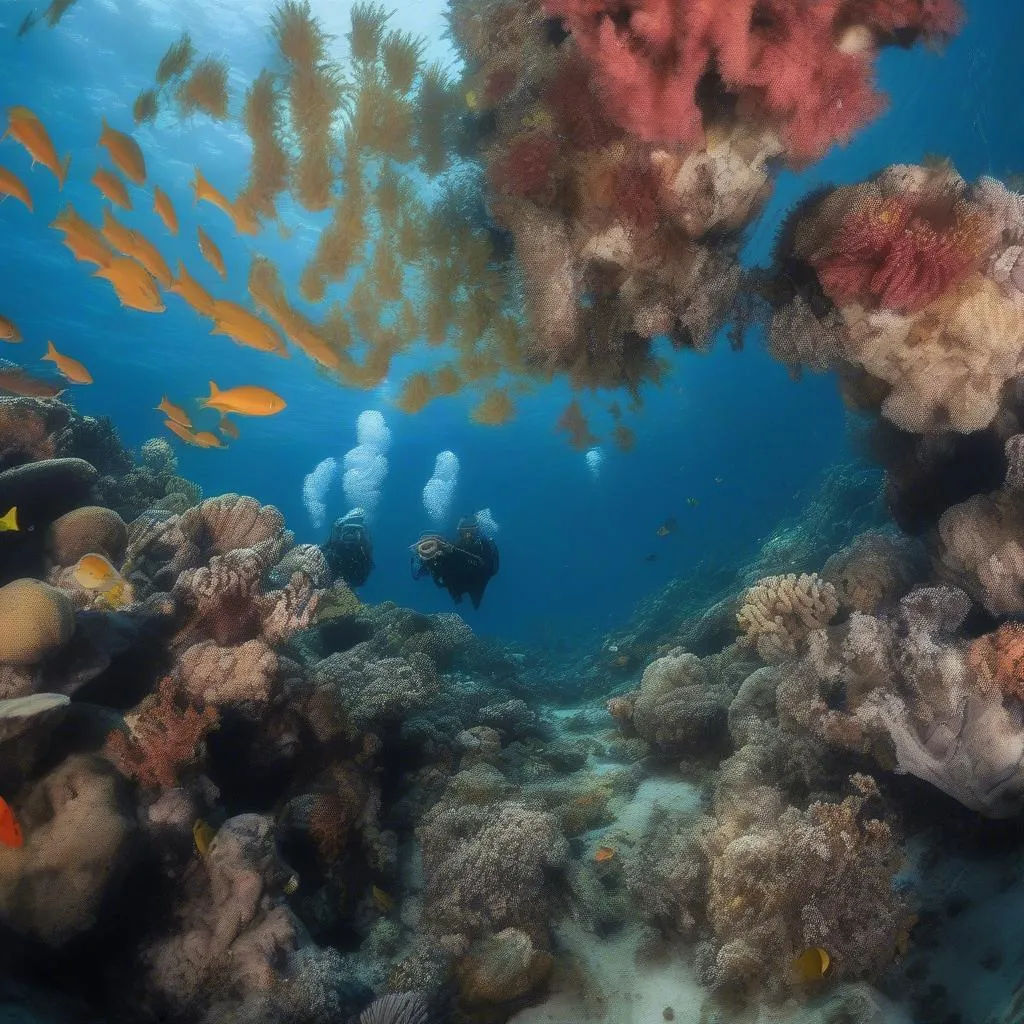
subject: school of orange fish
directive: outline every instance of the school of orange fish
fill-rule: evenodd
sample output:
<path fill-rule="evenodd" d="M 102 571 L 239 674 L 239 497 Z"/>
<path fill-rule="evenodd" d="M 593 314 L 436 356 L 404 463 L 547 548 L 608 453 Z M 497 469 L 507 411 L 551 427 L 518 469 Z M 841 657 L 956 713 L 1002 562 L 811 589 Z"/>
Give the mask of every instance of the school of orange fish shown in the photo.
<path fill-rule="evenodd" d="M 63 243 L 77 260 L 97 266 L 92 276 L 109 282 L 122 306 L 150 313 L 165 311 L 161 288 L 179 296 L 199 314 L 213 321 L 212 334 L 225 335 L 239 344 L 287 356 L 287 349 L 275 328 L 236 302 L 215 298 L 193 279 L 180 261 L 176 278 L 153 242 L 118 221 L 109 207 L 104 210 L 100 228 L 88 222 L 66 203 L 51 226 L 63 235 Z M 263 387 L 247 385 L 221 390 L 211 381 L 209 396 L 198 403 L 221 414 L 218 432 L 195 429 L 187 411 L 164 396 L 156 409 L 165 414 L 164 426 L 186 443 L 202 448 L 223 448 L 240 433 L 229 415 L 271 416 L 286 408 L 282 397 Z M 127 183 L 142 188 L 148 179 L 144 155 L 133 137 L 110 126 L 104 117 L 99 140 L 117 170 L 100 167 L 90 181 L 111 204 L 130 211 L 134 205 Z M 63 189 L 71 158 L 61 159 L 42 121 L 28 107 L 9 108 L 5 134 L 25 147 L 33 162 L 50 170 Z M 62 387 L 17 368 L 0 370 L 0 388 L 22 395 L 49 397 L 60 393 Z M 207 202 L 226 212 L 240 232 L 251 231 L 251 220 L 237 211 L 232 203 L 206 180 L 197 167 L 193 184 L 196 202 Z M 64 380 L 75 385 L 88 385 L 94 380 L 84 363 L 58 350 L 50 340 L 41 360 L 51 362 Z M 275 317 L 289 336 L 303 336 L 293 312 L 272 289 L 255 289 L 254 298 L 262 310 Z M 35 206 L 27 185 L 7 168 L 0 167 L 0 194 L 17 199 L 33 212 Z M 178 218 L 168 195 L 155 185 L 152 192 L 153 208 L 171 235 L 179 232 Z M 198 252 L 225 278 L 227 271 L 221 252 L 201 226 L 197 229 Z M 0 339 L 11 344 L 24 341 L 15 323 L 0 315 Z"/>

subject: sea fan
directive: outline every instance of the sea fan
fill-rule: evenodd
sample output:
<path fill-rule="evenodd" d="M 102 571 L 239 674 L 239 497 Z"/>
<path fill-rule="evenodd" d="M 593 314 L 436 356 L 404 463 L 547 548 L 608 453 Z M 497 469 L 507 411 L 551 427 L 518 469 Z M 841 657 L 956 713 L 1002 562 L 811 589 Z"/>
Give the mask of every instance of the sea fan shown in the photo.
<path fill-rule="evenodd" d="M 427 1004 L 419 994 L 414 992 L 389 993 L 377 999 L 361 1013 L 358 1024 L 430 1024 L 430 1017 Z"/>

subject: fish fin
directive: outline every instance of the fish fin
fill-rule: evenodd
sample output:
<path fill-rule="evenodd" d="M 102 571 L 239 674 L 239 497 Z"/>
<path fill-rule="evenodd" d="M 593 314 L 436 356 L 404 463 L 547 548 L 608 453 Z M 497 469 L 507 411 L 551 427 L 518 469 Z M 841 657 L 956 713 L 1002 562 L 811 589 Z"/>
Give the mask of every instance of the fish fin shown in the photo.
<path fill-rule="evenodd" d="M 10 509 L 0 520 L 0 524 L 6 531 L 19 531 L 19 526 L 17 520 L 17 506 Z"/>
<path fill-rule="evenodd" d="M 210 394 L 209 399 L 214 399 L 220 394 L 220 390 L 214 381 L 209 381 Z"/>
<path fill-rule="evenodd" d="M 199 197 L 200 187 L 203 182 L 203 177 L 201 171 L 198 166 L 194 166 L 194 172 L 195 176 L 191 184 L 194 194 L 194 205 L 198 205 Z"/>
<path fill-rule="evenodd" d="M 47 350 L 42 359 L 43 360 L 53 361 L 57 353 L 53 344 L 49 339 L 47 342 Z"/>
<path fill-rule="evenodd" d="M 69 153 L 64 160 L 57 175 L 58 179 L 59 190 L 62 190 L 68 175 L 71 163 L 72 155 Z"/>

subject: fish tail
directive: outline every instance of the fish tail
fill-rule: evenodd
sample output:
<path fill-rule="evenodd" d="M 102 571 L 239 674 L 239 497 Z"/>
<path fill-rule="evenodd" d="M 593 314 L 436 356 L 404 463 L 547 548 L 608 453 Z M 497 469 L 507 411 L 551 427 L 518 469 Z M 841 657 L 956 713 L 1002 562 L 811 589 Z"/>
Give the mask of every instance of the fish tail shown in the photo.
<path fill-rule="evenodd" d="M 12 507 L 0 520 L 0 528 L 6 531 L 19 531 L 17 519 L 17 507 Z"/>
<path fill-rule="evenodd" d="M 46 353 L 41 360 L 54 361 L 57 353 L 51 340 L 47 340 L 47 349 Z"/>
<path fill-rule="evenodd" d="M 194 169 L 195 177 L 191 184 L 194 192 L 194 205 L 197 205 L 199 199 L 200 187 L 203 182 L 203 177 L 201 171 L 197 165 Z"/>
<path fill-rule="evenodd" d="M 58 179 L 59 189 L 62 189 L 66 181 L 69 171 L 72 157 L 70 152 L 65 158 L 59 169 L 57 176 Z"/>

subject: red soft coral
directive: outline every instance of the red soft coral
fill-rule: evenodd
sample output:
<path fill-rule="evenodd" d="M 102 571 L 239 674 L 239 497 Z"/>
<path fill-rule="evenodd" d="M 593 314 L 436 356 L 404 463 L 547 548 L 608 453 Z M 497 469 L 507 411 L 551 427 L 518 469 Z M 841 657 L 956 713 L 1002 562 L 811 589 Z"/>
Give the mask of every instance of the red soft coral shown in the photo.
<path fill-rule="evenodd" d="M 496 189 L 510 196 L 541 201 L 553 198 L 554 185 L 553 168 L 559 152 L 558 142 L 551 136 L 541 131 L 532 131 L 514 138 L 492 163 L 490 169 L 491 182 Z"/>
<path fill-rule="evenodd" d="M 960 202 L 940 213 L 920 207 L 918 197 L 912 195 L 883 198 L 871 197 L 844 216 L 828 254 L 813 263 L 825 293 L 839 306 L 857 302 L 888 308 L 904 315 L 918 312 L 980 267 L 990 232 L 983 213 Z"/>
<path fill-rule="evenodd" d="M 166 789 L 176 785 L 181 770 L 195 762 L 201 743 L 208 732 L 216 726 L 219 718 L 215 709 L 207 707 L 200 711 L 189 705 L 181 706 L 173 678 L 169 676 L 161 680 L 156 693 L 145 700 L 136 714 L 136 722 L 130 735 L 116 729 L 107 738 L 106 753 L 123 774 L 135 779 L 145 787 Z"/>
<path fill-rule="evenodd" d="M 544 0 L 547 15 L 561 17 L 591 67 L 595 85 L 616 124 L 645 141 L 702 146 L 705 114 L 718 115 L 699 95 L 721 93 L 708 85 L 723 87 L 744 113 L 774 125 L 787 145 L 790 160 L 798 165 L 821 156 L 834 143 L 844 141 L 881 111 L 884 103 L 872 84 L 873 39 L 906 39 L 908 32 L 927 35 L 948 34 L 955 30 L 959 9 L 954 0 L 750 0 Z M 844 30 L 861 24 L 873 34 L 857 46 L 847 45 Z"/>

